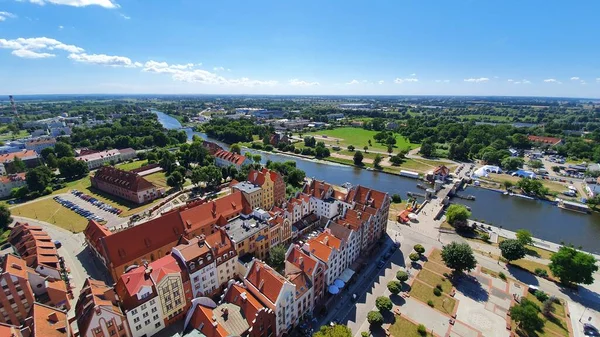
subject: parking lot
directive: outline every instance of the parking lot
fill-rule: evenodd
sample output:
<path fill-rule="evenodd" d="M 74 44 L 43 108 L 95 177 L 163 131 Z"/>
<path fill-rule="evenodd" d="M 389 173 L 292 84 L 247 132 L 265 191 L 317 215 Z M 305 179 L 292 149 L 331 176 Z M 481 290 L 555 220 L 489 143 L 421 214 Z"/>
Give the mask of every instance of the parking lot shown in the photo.
<path fill-rule="evenodd" d="M 127 221 L 127 218 L 121 218 L 116 214 L 102 209 L 87 201 L 86 201 L 71 193 L 66 194 L 62 194 L 58 196 L 63 200 L 67 201 L 81 209 L 91 213 L 93 216 L 97 216 L 106 221 L 106 226 L 111 227 L 116 226 L 123 223 Z M 82 217 L 86 217 L 85 214 L 80 214 Z M 65 207 L 61 205 L 60 207 Z"/>

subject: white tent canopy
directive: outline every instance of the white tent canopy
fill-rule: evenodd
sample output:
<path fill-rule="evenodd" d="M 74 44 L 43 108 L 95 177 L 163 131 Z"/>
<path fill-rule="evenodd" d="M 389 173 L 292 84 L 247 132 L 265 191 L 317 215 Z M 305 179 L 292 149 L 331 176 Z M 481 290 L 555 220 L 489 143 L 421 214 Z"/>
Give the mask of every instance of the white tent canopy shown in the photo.
<path fill-rule="evenodd" d="M 352 269 L 348 268 L 346 268 L 342 273 L 339 278 L 340 279 L 345 283 L 349 283 L 348 282 L 350 279 L 355 273 Z"/>

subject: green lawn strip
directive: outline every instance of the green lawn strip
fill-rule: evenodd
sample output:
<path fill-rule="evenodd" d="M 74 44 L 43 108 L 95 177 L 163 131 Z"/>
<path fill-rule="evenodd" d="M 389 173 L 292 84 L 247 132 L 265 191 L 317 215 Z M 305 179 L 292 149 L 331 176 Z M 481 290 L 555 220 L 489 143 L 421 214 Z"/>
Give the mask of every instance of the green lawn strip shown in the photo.
<path fill-rule="evenodd" d="M 139 168 L 147 164 L 148 161 L 146 160 L 139 160 L 137 161 L 129 162 L 127 163 L 117 164 L 116 167 L 122 170 L 129 171 Z"/>
<path fill-rule="evenodd" d="M 557 280 L 553 277 L 548 265 L 543 264 L 533 261 L 526 259 L 518 259 L 520 260 L 511 261 L 512 266 L 517 266 L 523 269 L 528 271 L 533 274 L 535 274 L 535 270 L 539 268 L 544 270 L 547 272 L 549 281 L 550 280 L 555 281 Z"/>
<path fill-rule="evenodd" d="M 540 317 L 544 320 L 544 330 L 548 330 L 553 333 L 569 337 L 568 324 L 566 321 L 566 315 L 564 305 L 561 301 L 561 304 L 553 303 L 553 314 L 551 318 L 549 318 L 540 313 Z M 538 305 L 542 309 L 544 304 L 538 300 L 532 293 L 528 293 L 526 298 L 531 301 Z M 555 334 L 547 334 L 547 331 L 546 331 L 540 336 L 552 336 Z"/>
<path fill-rule="evenodd" d="M 443 265 L 444 263 L 442 259 L 441 252 L 441 250 L 435 249 L 434 249 L 428 257 L 428 260 L 431 261 L 436 262 Z"/>
<path fill-rule="evenodd" d="M 327 136 L 335 139 L 319 138 L 316 141 L 323 141 L 330 144 L 339 146 L 343 148 L 347 148 L 347 146 L 352 145 L 357 149 L 361 149 L 365 146 L 369 146 L 369 148 L 376 149 L 383 151 L 387 151 L 387 145 L 384 143 L 377 143 L 373 138 L 374 135 L 378 133 L 377 131 L 367 130 L 361 128 L 347 127 L 343 127 L 330 130 L 323 130 L 302 134 L 303 137 L 308 136 Z M 404 137 L 398 134 L 395 134 L 396 143 L 394 146 L 396 152 L 400 149 L 412 149 L 418 147 L 418 144 L 414 144 Z M 371 140 L 371 146 L 367 145 L 369 140 Z"/>
<path fill-rule="evenodd" d="M 51 198 L 41 200 L 25 205 L 16 207 L 11 209 L 11 213 L 15 216 L 21 216 L 47 222 L 76 233 L 84 230 L 87 225 L 88 220 L 69 209 L 62 206 Z"/>
<path fill-rule="evenodd" d="M 543 259 L 550 260 L 551 257 L 554 252 L 541 248 L 534 246 L 529 245 L 525 245 L 525 247 L 528 251 L 527 254 L 536 257 Z M 499 237 L 498 242 L 498 244 L 507 239 L 503 237 Z"/>
<path fill-rule="evenodd" d="M 418 325 L 401 316 L 396 315 L 394 323 L 389 327 L 389 331 L 391 336 L 397 337 L 401 336 L 406 337 L 420 337 L 424 336 L 418 333 L 417 329 Z M 426 336 L 434 336 L 428 332 Z"/>
<path fill-rule="evenodd" d="M 447 296 L 443 294 L 440 296 L 436 296 L 433 292 L 434 288 L 427 285 L 415 279 L 411 286 L 410 295 L 411 296 L 418 299 L 426 304 L 431 300 L 434 304 L 434 308 L 441 312 L 449 315 L 453 314 L 456 301 L 454 298 Z"/>
<path fill-rule="evenodd" d="M 6 229 L 8 230 L 4 230 L 0 235 L 0 245 L 2 245 L 6 243 L 9 235 L 10 235 L 10 230 Z"/>
<path fill-rule="evenodd" d="M 439 263 L 435 261 L 430 260 L 423 265 L 423 268 L 431 271 L 440 275 L 442 275 L 445 273 L 449 273 L 452 271 L 444 265 L 443 262 Z"/>
<path fill-rule="evenodd" d="M 26 130 L 20 130 L 16 135 L 12 133 L 6 133 L 0 134 L 0 141 L 7 141 L 26 137 L 30 135 Z"/>
<path fill-rule="evenodd" d="M 428 284 L 433 287 L 436 287 L 438 284 L 442 286 L 442 291 L 449 294 L 453 287 L 450 281 L 449 281 L 442 276 L 430 271 L 425 267 L 417 274 L 417 279 L 418 279 Z"/>

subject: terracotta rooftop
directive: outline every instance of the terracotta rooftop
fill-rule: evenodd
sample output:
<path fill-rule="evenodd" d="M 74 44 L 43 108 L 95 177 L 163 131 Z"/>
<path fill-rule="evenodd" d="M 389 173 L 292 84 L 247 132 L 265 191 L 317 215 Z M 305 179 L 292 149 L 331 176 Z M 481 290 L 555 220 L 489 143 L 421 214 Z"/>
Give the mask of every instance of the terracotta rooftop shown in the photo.
<path fill-rule="evenodd" d="M 19 152 L 10 153 L 6 154 L 0 154 L 0 163 L 8 163 L 14 161 L 14 158 L 19 158 L 23 160 L 31 158 L 37 158 L 38 156 L 37 152 L 34 150 L 23 150 Z"/>
<path fill-rule="evenodd" d="M 24 173 L 16 173 L 18 174 L 13 174 L 4 176 L 0 176 L 0 183 L 5 184 L 16 181 L 25 181 L 26 177 L 26 174 Z"/>
<path fill-rule="evenodd" d="M 309 184 L 305 184 L 303 191 L 303 193 L 309 194 L 310 195 L 318 199 L 325 199 L 326 197 L 327 191 L 328 191 L 333 188 L 328 184 L 323 181 L 319 181 L 315 179 L 313 179 Z"/>
<path fill-rule="evenodd" d="M 368 188 L 358 185 L 350 190 L 345 201 L 349 202 L 353 202 L 367 205 L 374 208 L 379 209 L 382 207 L 387 197 L 387 194 L 379 191 Z"/>
<path fill-rule="evenodd" d="M 219 228 L 213 233 L 207 236 L 206 237 L 206 242 L 208 243 L 215 253 L 216 257 L 221 257 L 225 256 L 226 258 L 216 265 L 219 265 L 225 262 L 229 259 L 238 255 L 234 248 L 233 244 L 231 240 L 224 229 Z M 231 256 L 230 252 L 233 252 L 233 256 Z"/>
<path fill-rule="evenodd" d="M 58 264 L 58 253 L 52 240 L 45 231 L 44 231 L 38 226 L 31 226 L 26 223 L 16 223 L 16 224 L 10 234 L 8 240 L 16 249 L 19 254 L 26 262 L 28 266 L 35 268 L 39 264 L 43 264 L 52 268 L 56 268 Z"/>
<path fill-rule="evenodd" d="M 51 137 L 45 137 L 41 138 L 31 139 L 26 142 L 27 145 L 46 144 L 52 144 L 56 143 L 56 139 Z"/>
<path fill-rule="evenodd" d="M 3 260 L 2 270 L 12 275 L 18 276 L 23 279 L 28 279 L 27 270 L 29 269 L 26 264 L 25 261 L 16 256 L 12 254 L 6 254 Z"/>
<path fill-rule="evenodd" d="M 38 337 L 63 337 L 70 336 L 70 330 L 67 318 L 66 312 L 35 302 L 33 303 L 31 316 L 33 317 L 31 330 L 33 331 L 33 336 Z"/>
<path fill-rule="evenodd" d="M 263 262 L 255 259 L 248 271 L 246 278 L 250 283 L 270 300 L 274 304 L 277 300 L 286 281 L 285 278 Z"/>
<path fill-rule="evenodd" d="M 100 242 L 100 238 L 108 236 L 113 234 L 105 226 L 93 220 L 90 220 L 84 231 L 84 234 L 88 242 L 103 256 L 105 256 L 105 254 L 103 246 Z"/>
<path fill-rule="evenodd" d="M 301 297 L 308 291 L 309 291 L 312 286 L 312 284 L 307 274 L 302 271 L 292 274 L 286 275 L 292 284 L 293 283 L 296 287 L 296 291 L 295 295 L 297 299 Z"/>
<path fill-rule="evenodd" d="M 307 254 L 302 251 L 298 246 L 294 246 L 291 250 L 286 259 L 290 263 L 294 266 L 308 275 L 313 276 L 317 269 L 317 262 L 311 257 Z"/>
<path fill-rule="evenodd" d="M 444 165 L 439 165 L 441 166 L 437 166 L 433 171 L 434 174 L 448 175 L 450 172 L 449 168 Z"/>
<path fill-rule="evenodd" d="M 178 250 L 181 254 L 185 261 L 196 261 L 201 256 L 204 262 L 202 265 L 197 265 L 200 269 L 214 260 L 207 260 L 206 257 L 207 254 L 213 254 L 211 247 L 207 243 L 204 236 L 198 236 L 186 241 L 186 243 L 180 244 L 174 247 L 174 249 Z"/>
<path fill-rule="evenodd" d="M 213 315 L 215 314 L 212 309 L 200 304 L 195 307 L 194 311 L 190 319 L 190 325 L 197 329 L 201 332 L 203 336 L 208 337 L 226 337 L 230 336 L 229 332 L 220 324 L 217 322 L 213 321 Z"/>
<path fill-rule="evenodd" d="M 276 181 L 283 178 L 281 176 L 277 171 L 267 169 L 267 168 L 264 167 L 260 169 L 262 170 L 252 170 L 249 172 L 247 180 L 251 182 L 260 186 L 262 186 L 263 185 L 265 181 L 265 177 L 268 175 L 271 181 L 275 182 Z"/>
<path fill-rule="evenodd" d="M 88 278 L 85 282 L 79 296 L 75 309 L 75 313 L 79 330 L 81 334 L 85 333 L 88 329 L 89 325 L 97 310 L 107 310 L 123 317 L 123 314 L 118 306 L 116 295 L 112 287 L 107 286 L 104 282 Z"/>
<path fill-rule="evenodd" d="M 151 288 L 154 295 L 156 295 L 153 286 L 154 286 L 151 278 L 149 270 L 147 271 L 145 266 L 140 266 L 123 274 L 117 282 L 114 289 L 119 297 L 124 308 L 128 310 L 138 306 L 143 302 L 149 300 L 155 296 L 150 296 L 144 299 L 140 300 L 137 299 L 137 294 L 143 287 L 147 287 Z"/>
<path fill-rule="evenodd" d="M 169 254 L 157 260 L 150 263 L 149 265 L 151 268 L 151 277 L 155 284 L 158 284 L 166 276 L 172 274 L 181 274 L 182 270 L 180 266 L 172 255 Z"/>
<path fill-rule="evenodd" d="M 326 263 L 329 262 L 333 249 L 340 250 L 341 245 L 341 241 L 330 233 L 323 232 L 319 235 L 307 241 L 306 244 L 308 244 L 310 248 L 310 253 L 314 255 L 322 261 Z"/>
<path fill-rule="evenodd" d="M 136 192 L 144 191 L 155 187 L 153 184 L 144 178 L 135 173 L 118 169 L 110 166 L 102 166 L 95 174 L 92 178 L 92 180 L 100 181 L 123 188 L 130 191 Z"/>
<path fill-rule="evenodd" d="M 264 307 L 256 297 L 249 291 L 245 287 L 243 284 L 233 283 L 227 290 L 223 297 L 223 302 L 234 304 L 241 308 L 247 322 L 251 325 L 258 311 Z"/>
<path fill-rule="evenodd" d="M 245 162 L 247 158 L 245 156 L 237 154 L 227 151 L 223 150 L 219 150 L 213 155 L 217 158 L 219 158 L 227 161 L 230 162 L 235 165 L 241 165 Z"/>
<path fill-rule="evenodd" d="M 224 197 L 207 202 L 198 206 L 180 211 L 181 219 L 185 227 L 186 232 L 193 232 L 199 229 L 205 229 L 205 231 L 210 232 L 210 227 L 217 225 L 221 226 L 226 224 L 228 218 L 232 218 L 239 213 L 245 214 L 249 214 L 253 211 L 241 191 L 237 191 Z"/>
<path fill-rule="evenodd" d="M 562 139 L 554 137 L 537 136 L 533 135 L 529 135 L 528 138 L 531 142 L 543 143 L 548 144 L 554 145 L 558 144 L 562 142 Z"/>

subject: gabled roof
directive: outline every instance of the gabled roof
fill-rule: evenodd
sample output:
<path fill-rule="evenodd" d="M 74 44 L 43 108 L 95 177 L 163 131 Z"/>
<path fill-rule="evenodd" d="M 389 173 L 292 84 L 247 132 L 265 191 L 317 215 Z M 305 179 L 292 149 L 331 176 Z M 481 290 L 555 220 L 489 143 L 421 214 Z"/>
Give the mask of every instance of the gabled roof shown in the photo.
<path fill-rule="evenodd" d="M 286 281 L 285 278 L 278 273 L 269 266 L 263 262 L 255 259 L 248 271 L 246 278 L 251 284 L 269 299 L 273 304 L 277 302 L 277 300 Z"/>
<path fill-rule="evenodd" d="M 212 319 L 214 314 L 212 309 L 207 307 L 200 304 L 195 307 L 193 314 L 190 320 L 190 325 L 195 328 L 201 331 L 202 335 L 206 337 L 228 337 L 229 335 L 228 331 L 220 324 Z"/>
<path fill-rule="evenodd" d="M 367 205 L 376 209 L 380 209 L 387 197 L 387 193 L 382 192 L 368 188 L 359 185 L 352 188 L 349 192 L 347 196 L 346 201 L 349 203 L 353 202 L 361 204 Z"/>
<path fill-rule="evenodd" d="M 257 314 L 259 310 L 265 308 L 255 296 L 249 291 L 242 284 L 234 283 L 227 290 L 223 297 L 223 302 L 234 304 L 240 307 L 249 325 L 251 325 Z"/>
<path fill-rule="evenodd" d="M 287 261 L 308 275 L 314 276 L 318 268 L 317 267 L 320 262 L 302 251 L 299 247 L 293 246 L 290 252 L 286 258 L 286 262 Z"/>
<path fill-rule="evenodd" d="M 129 191 L 136 192 L 144 191 L 155 187 L 151 182 L 150 182 L 136 173 L 119 169 L 111 166 L 102 166 L 95 174 L 92 178 L 94 180 L 101 181 L 108 184 L 120 187 Z"/>
<path fill-rule="evenodd" d="M 15 158 L 19 158 L 23 160 L 31 158 L 38 158 L 38 153 L 34 150 L 22 150 L 24 151 L 10 153 L 6 154 L 0 154 L 0 163 L 8 163 L 14 161 Z"/>
<path fill-rule="evenodd" d="M 183 210 L 180 213 L 182 221 L 185 226 L 186 232 L 192 232 L 198 229 L 204 228 L 208 228 L 216 224 L 221 217 L 226 222 L 226 218 L 230 218 L 237 213 L 248 214 L 252 213 L 252 208 L 240 190 L 224 197 L 210 201 L 192 208 Z"/>
<path fill-rule="evenodd" d="M 276 171 L 268 169 L 264 167 L 259 170 L 250 170 L 247 180 L 257 185 L 262 186 L 265 182 L 267 176 L 269 176 L 270 180 L 274 182 L 281 181 L 284 181 L 280 174 Z"/>
<path fill-rule="evenodd" d="M 204 236 L 202 235 L 193 238 L 189 240 L 185 243 L 180 244 L 174 247 L 174 249 L 178 250 L 181 254 L 185 261 L 196 261 L 201 256 L 205 262 L 204 264 L 197 267 L 201 268 L 210 262 L 205 258 L 207 254 L 212 254 L 212 250 L 207 243 Z"/>
<path fill-rule="evenodd" d="M 178 212 L 175 211 L 166 213 L 159 217 L 138 225 L 134 226 L 122 231 L 111 234 L 100 239 L 103 243 L 109 260 L 115 266 L 119 266 L 134 260 L 171 243 L 176 242 L 184 233 L 184 229 L 183 224 Z"/>
<path fill-rule="evenodd" d="M 25 182 L 26 178 L 26 173 L 16 173 L 18 174 L 13 174 L 4 176 L 0 176 L 0 183 L 5 184 L 18 181 L 23 182 Z"/>
<path fill-rule="evenodd" d="M 28 266 L 34 268 L 41 264 L 48 266 L 52 268 L 56 268 L 58 264 L 58 253 L 54 244 L 49 235 L 38 226 L 31 226 L 26 223 L 16 223 L 9 236 L 9 241 L 16 249 L 19 254 L 26 262 Z"/>
<path fill-rule="evenodd" d="M 213 155 L 217 158 L 219 158 L 227 161 L 235 165 L 242 165 L 247 159 L 245 156 L 223 150 L 219 150 Z"/>
<path fill-rule="evenodd" d="M 222 264 L 230 258 L 237 256 L 237 252 L 235 250 L 232 242 L 224 229 L 220 228 L 213 233 L 207 236 L 206 237 L 206 242 L 208 243 L 215 253 L 216 257 L 221 257 L 226 256 L 225 260 L 221 261 Z M 234 256 L 230 256 L 230 252 L 234 252 Z"/>
<path fill-rule="evenodd" d="M 182 270 L 180 266 L 172 255 L 169 254 L 157 260 L 150 263 L 149 265 L 151 268 L 151 277 L 154 283 L 157 284 L 161 282 L 164 277 L 173 274 L 181 274 Z"/>
<path fill-rule="evenodd" d="M 103 282 L 89 278 L 85 282 L 79 296 L 75 309 L 75 313 L 79 330 L 81 334 L 86 333 L 93 317 L 100 310 L 105 310 L 119 316 L 123 316 L 123 314 L 117 304 L 118 304 L 114 290 Z"/>
<path fill-rule="evenodd" d="M 67 318 L 67 313 L 58 309 L 35 302 L 33 303 L 31 315 L 33 317 L 31 329 L 33 332 L 33 336 L 38 337 L 65 337 L 70 335 L 70 329 Z"/>
<path fill-rule="evenodd" d="M 438 175 L 448 175 L 450 172 L 449 168 L 444 165 L 439 165 L 441 166 L 437 166 L 433 171 L 434 174 Z"/>
<path fill-rule="evenodd" d="M 150 287 L 155 295 L 154 285 L 150 276 L 150 269 L 147 270 L 145 266 L 140 266 L 124 274 L 118 279 L 114 289 L 125 309 L 129 310 L 138 306 L 143 301 L 138 301 L 137 294 L 143 287 Z M 150 296 L 145 300 L 148 300 L 155 296 Z"/>
<path fill-rule="evenodd" d="M 2 267 L 2 271 L 26 280 L 28 279 L 27 270 L 29 269 L 26 264 L 25 261 L 16 256 L 12 254 L 6 254 L 3 260 Z"/>
<path fill-rule="evenodd" d="M 339 251 L 341 246 L 341 241 L 330 233 L 324 232 L 317 236 L 309 240 L 305 243 L 308 244 L 310 248 L 310 253 L 314 255 L 322 261 L 328 263 L 332 253 L 334 249 Z"/>
<path fill-rule="evenodd" d="M 303 193 L 305 193 L 322 200 L 326 198 L 327 191 L 328 191 L 333 188 L 330 185 L 323 181 L 319 181 L 315 179 L 313 179 L 309 184 L 305 184 L 303 191 Z"/>
<path fill-rule="evenodd" d="M 533 135 L 528 135 L 528 140 L 529 140 L 533 142 L 549 144 L 554 145 L 558 144 L 562 142 L 562 139 L 554 137 L 537 136 Z"/>
<path fill-rule="evenodd" d="M 327 226 L 327 230 L 328 228 L 331 233 L 331 234 L 343 241 L 345 242 L 349 242 L 349 239 L 352 234 L 352 229 L 339 223 L 331 221 Z"/>
<path fill-rule="evenodd" d="M 103 256 L 106 256 L 104 251 L 103 246 L 100 242 L 100 239 L 107 236 L 112 235 L 112 233 L 103 225 L 93 220 L 90 220 L 84 231 L 84 234 L 88 242 Z"/>
<path fill-rule="evenodd" d="M 308 291 L 312 288 L 312 284 L 310 279 L 307 274 L 302 271 L 292 274 L 286 275 L 292 284 L 293 283 L 296 287 L 296 291 L 295 295 L 296 299 L 301 297 Z"/>

